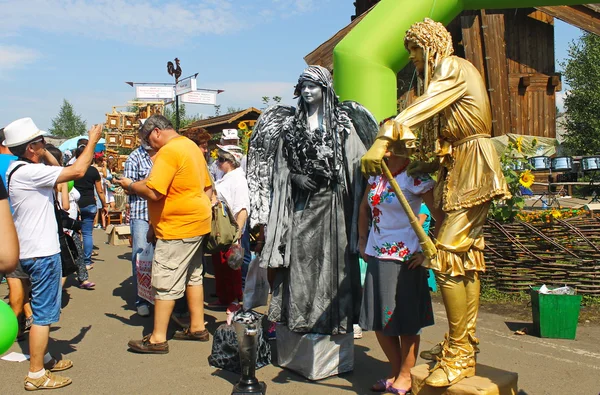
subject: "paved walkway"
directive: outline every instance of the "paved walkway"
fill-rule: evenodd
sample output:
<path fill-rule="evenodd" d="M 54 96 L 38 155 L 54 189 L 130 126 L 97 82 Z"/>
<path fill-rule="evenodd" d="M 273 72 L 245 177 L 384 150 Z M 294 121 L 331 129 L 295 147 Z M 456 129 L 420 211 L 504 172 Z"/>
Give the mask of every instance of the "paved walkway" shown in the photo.
<path fill-rule="evenodd" d="M 105 245 L 106 235 L 97 229 L 93 234 L 100 253 L 90 274 L 90 279 L 98 284 L 95 291 L 80 290 L 71 280 L 67 284 L 68 297 L 59 323 L 51 332 L 50 350 L 74 361 L 74 368 L 66 372 L 73 380 L 73 385 L 55 392 L 63 394 L 230 394 L 232 386 L 238 379 L 237 375 L 210 367 L 207 362 L 212 343 L 170 341 L 170 353 L 166 355 L 142 355 L 128 352 L 126 344 L 129 339 L 140 337 L 152 330 L 152 319 L 139 317 L 131 307 L 134 295 L 130 279 L 130 248 Z M 600 327 L 592 324 L 580 324 L 576 341 L 545 339 L 529 336 L 516 336 L 512 332 L 525 324 L 509 317 L 481 312 L 478 327 L 482 346 L 479 363 L 519 373 L 519 386 L 524 394 L 598 394 L 600 390 Z M 258 370 L 257 377 L 268 384 L 268 394 L 368 394 L 370 385 L 387 373 L 383 354 L 377 344 L 374 334 L 365 332 L 365 337 L 355 343 L 355 372 L 317 382 L 310 382 L 291 372 L 272 365 Z M 0 361 L 0 394 L 24 393 L 23 381 L 29 364 Z M 421 349 L 428 348 L 441 339 L 447 326 L 442 305 L 436 303 L 434 307 L 437 324 L 424 330 Z M 224 313 L 206 310 L 211 332 L 224 321 Z M 27 352 L 27 341 L 12 347 L 9 351 Z M 213 292 L 214 281 L 209 274 L 206 280 L 206 294 Z M 0 287 L 0 297 L 5 298 L 8 287 L 3 283 Z"/>

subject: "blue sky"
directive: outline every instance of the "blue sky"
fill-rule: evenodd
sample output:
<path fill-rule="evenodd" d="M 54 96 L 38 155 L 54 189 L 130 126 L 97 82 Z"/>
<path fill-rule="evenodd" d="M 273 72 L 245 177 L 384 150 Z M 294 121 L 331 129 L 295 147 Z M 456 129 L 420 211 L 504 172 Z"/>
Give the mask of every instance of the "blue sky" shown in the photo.
<path fill-rule="evenodd" d="M 298 76 L 306 65 L 303 57 L 350 22 L 350 16 L 354 14 L 353 0 L 179 0 L 173 1 L 143 0 L 0 0 L 0 85 L 2 93 L 0 100 L 0 126 L 18 118 L 30 115 L 41 129 L 47 129 L 58 112 L 64 97 L 89 124 L 102 122 L 113 105 L 123 105 L 134 96 L 134 90 L 123 81 L 150 82 L 170 82 L 173 78 L 166 73 L 166 62 L 179 56 L 184 77 L 198 72 L 197 88 L 226 90 L 217 99 L 223 111 L 228 107 L 262 107 L 261 96 L 281 96 L 286 103 L 293 104 L 292 91 Z M 578 29 L 557 21 L 556 40 L 556 59 L 565 58 L 567 45 L 580 34 Z M 188 113 L 214 114 L 213 106 L 187 105 Z"/>

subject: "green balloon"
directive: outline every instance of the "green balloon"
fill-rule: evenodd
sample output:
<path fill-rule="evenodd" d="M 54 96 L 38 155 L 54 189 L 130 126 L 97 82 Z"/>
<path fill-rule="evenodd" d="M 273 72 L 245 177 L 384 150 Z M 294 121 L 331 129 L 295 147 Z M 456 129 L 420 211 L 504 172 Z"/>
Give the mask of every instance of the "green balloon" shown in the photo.
<path fill-rule="evenodd" d="M 72 180 L 70 181 L 68 181 L 68 192 L 69 192 L 73 189 L 74 185 L 74 181 Z"/>
<path fill-rule="evenodd" d="M 18 328 L 18 324 L 17 319 L 9 305 L 2 301 L 0 301 L 0 354 L 2 354 L 10 348 L 14 342 L 17 336 Z"/>

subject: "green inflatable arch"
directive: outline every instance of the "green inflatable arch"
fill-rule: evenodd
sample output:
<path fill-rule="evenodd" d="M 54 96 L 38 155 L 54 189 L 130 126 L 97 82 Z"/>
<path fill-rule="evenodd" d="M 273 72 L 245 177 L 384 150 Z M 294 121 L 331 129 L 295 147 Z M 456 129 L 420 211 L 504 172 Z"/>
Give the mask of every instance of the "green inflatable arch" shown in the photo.
<path fill-rule="evenodd" d="M 414 22 L 420 21 L 427 17 L 447 25 L 464 10 L 520 8 L 540 6 L 573 5 L 582 3 L 566 0 L 393 0 L 382 0 L 334 49 L 334 87 L 341 100 L 355 100 L 369 109 L 376 118 L 380 120 L 390 116 L 396 115 L 397 85 L 396 75 L 409 61 L 403 42 L 405 33 Z"/>

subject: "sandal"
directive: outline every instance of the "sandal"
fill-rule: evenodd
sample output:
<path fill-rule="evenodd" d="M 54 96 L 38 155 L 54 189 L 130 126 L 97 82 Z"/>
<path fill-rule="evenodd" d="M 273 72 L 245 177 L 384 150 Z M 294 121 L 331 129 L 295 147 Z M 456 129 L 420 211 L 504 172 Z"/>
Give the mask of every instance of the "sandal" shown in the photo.
<path fill-rule="evenodd" d="M 371 387 L 371 391 L 374 392 L 385 392 L 393 383 L 393 381 L 384 378 L 379 380 Z"/>
<path fill-rule="evenodd" d="M 46 370 L 44 376 L 37 379 L 33 379 L 27 376 L 24 382 L 24 390 L 31 391 L 47 389 L 55 389 L 64 387 L 72 383 L 72 379 L 53 374 L 48 370 Z"/>
<path fill-rule="evenodd" d="M 63 371 L 69 369 L 73 366 L 73 362 L 71 360 L 65 359 L 57 360 L 56 358 L 52 357 L 52 359 L 48 362 L 44 364 L 44 368 L 52 372 Z"/>
<path fill-rule="evenodd" d="M 93 290 L 96 284 L 88 281 L 89 282 L 84 282 L 79 284 L 79 288 L 89 290 Z"/>

